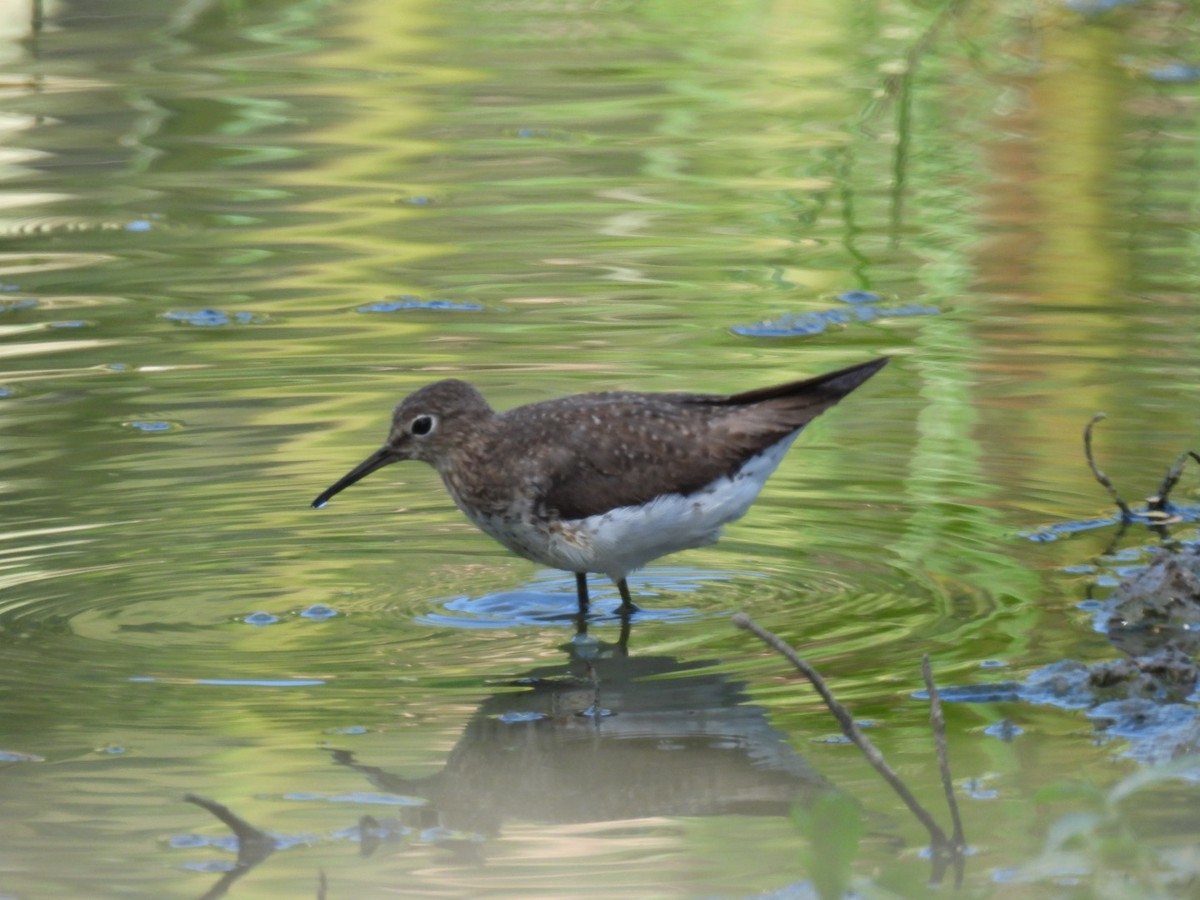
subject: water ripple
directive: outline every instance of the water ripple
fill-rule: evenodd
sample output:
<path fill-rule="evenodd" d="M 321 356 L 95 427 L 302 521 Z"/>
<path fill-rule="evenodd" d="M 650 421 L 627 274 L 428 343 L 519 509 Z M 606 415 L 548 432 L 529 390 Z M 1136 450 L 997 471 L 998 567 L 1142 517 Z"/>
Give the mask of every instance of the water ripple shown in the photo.
<path fill-rule="evenodd" d="M 499 629 L 546 624 L 574 625 L 579 617 L 574 575 L 548 571 L 541 574 L 526 588 L 489 593 L 474 597 L 462 595 L 438 601 L 439 610 L 418 615 L 417 621 L 426 624 L 471 628 Z M 693 608 L 664 606 L 662 600 L 697 590 L 710 582 L 729 579 L 726 574 L 684 569 L 653 568 L 637 573 L 635 602 L 641 607 L 634 617 L 640 621 L 665 621 L 698 618 L 701 614 Z M 616 611 L 621 601 L 614 587 L 602 587 L 595 583 L 604 580 L 594 576 L 590 581 L 590 620 L 600 622 L 620 621 Z"/>

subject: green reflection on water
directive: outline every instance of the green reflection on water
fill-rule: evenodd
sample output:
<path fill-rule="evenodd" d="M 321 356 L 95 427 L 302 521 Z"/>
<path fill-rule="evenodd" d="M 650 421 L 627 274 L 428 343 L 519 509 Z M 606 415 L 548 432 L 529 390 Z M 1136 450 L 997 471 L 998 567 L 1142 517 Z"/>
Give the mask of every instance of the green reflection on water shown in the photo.
<path fill-rule="evenodd" d="M 681 806 L 663 776 L 638 790 L 676 803 L 567 823 L 507 810 L 485 870 L 453 867 L 432 839 L 363 861 L 336 835 L 364 810 L 285 797 L 310 788 L 325 797 L 368 789 L 367 773 L 332 763 L 329 748 L 350 745 L 358 762 L 410 780 L 469 770 L 457 786 L 481 791 L 508 732 L 489 723 L 538 692 L 520 679 L 569 662 L 571 619 L 505 613 L 508 602 L 570 607 L 570 588 L 496 548 L 457 514 L 429 469 L 398 466 L 317 514 L 308 500 L 383 438 L 390 406 L 417 385 L 450 374 L 471 378 L 500 407 L 593 388 L 735 391 L 890 353 L 889 370 L 806 432 L 750 514 L 718 546 L 676 557 L 634 579 L 653 599 L 630 639 L 630 661 L 659 660 L 654 690 L 627 687 L 629 704 L 706 685 L 722 699 L 693 702 L 712 723 L 747 716 L 692 759 L 728 744 L 777 747 L 783 733 L 803 763 L 880 812 L 892 808 L 845 748 L 809 741 L 832 730 L 807 693 L 725 621 L 741 608 L 803 647 L 921 788 L 935 790 L 916 657 L 927 651 L 947 684 L 990 680 L 980 661 L 1001 658 L 1013 677 L 1059 658 L 1109 654 L 1075 606 L 1085 588 L 1058 568 L 1092 560 L 1109 534 L 1033 546 L 1019 531 L 1107 510 L 1078 453 L 1078 432 L 1093 410 L 1105 408 L 1104 463 L 1132 498 L 1195 438 L 1195 127 L 1186 86 L 1148 81 L 1136 62 L 1180 54 L 1177 31 L 1143 17 L 1089 22 L 1061 9 L 1035 21 L 989 4 L 968 4 L 926 44 L 927 10 L 814 2 L 717 4 L 700 17 L 676 4 L 258 3 L 165 6 L 123 0 L 111 20 L 65 3 L 27 43 L 5 43 L 0 91 L 0 325 L 3 534 L 0 538 L 0 748 L 46 758 L 7 768 L 5 891 L 198 897 L 208 878 L 169 867 L 222 856 L 165 849 L 167 835 L 220 830 L 176 799 L 188 790 L 217 797 L 265 828 L 315 836 L 309 857 L 252 873 L 238 887 L 251 895 L 310 896 L 317 867 L 364 897 L 386 885 L 515 895 L 652 890 L 663 897 L 778 889 L 803 877 L 788 819 Z M 993 779 L 1001 798 L 968 808 L 968 835 L 1006 865 L 1037 849 L 1035 788 L 1082 771 L 1101 782 L 1116 778 L 1111 749 L 1092 746 L 1077 715 L 996 703 L 949 711 L 957 772 Z M 941 314 L 835 327 L 813 338 L 745 339 L 730 326 L 833 307 L 848 288 L 939 308 Z M 575 741 L 596 733 L 568 690 L 549 726 L 522 725 L 537 766 L 579 766 Z M 627 770 L 647 769 L 683 740 L 666 703 Z M 484 308 L 363 313 L 357 307 L 403 294 Z M 1027 727 L 1011 746 L 981 734 L 1004 715 Z M 884 847 L 866 857 L 910 880 L 924 874 Z M 972 890 L 988 893 L 990 860 L 970 871 Z M 322 622 L 300 615 L 315 602 L 339 613 Z M 618 626 L 604 619 L 591 634 L 612 643 Z M 280 621 L 258 629 L 244 620 L 260 610 Z M 74 876 L 59 865 L 64 848 L 82 862 Z"/>

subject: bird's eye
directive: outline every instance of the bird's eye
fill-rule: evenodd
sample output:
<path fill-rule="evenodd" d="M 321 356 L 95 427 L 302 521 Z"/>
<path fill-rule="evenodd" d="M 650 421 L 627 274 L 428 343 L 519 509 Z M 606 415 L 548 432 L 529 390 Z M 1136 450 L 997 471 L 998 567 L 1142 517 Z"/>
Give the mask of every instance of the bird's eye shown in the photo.
<path fill-rule="evenodd" d="M 434 429 L 435 423 L 434 417 L 430 415 L 419 415 L 413 419 L 410 425 L 410 431 L 413 435 L 422 436 L 429 434 Z"/>

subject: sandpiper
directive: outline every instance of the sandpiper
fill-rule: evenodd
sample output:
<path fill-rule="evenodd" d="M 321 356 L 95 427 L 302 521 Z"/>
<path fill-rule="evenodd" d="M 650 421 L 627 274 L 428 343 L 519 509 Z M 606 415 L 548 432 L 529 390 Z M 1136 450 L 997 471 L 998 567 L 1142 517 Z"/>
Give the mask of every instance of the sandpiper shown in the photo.
<path fill-rule="evenodd" d="M 615 582 L 622 600 L 619 613 L 635 612 L 626 579 L 629 573 L 664 555 L 716 542 L 722 526 L 743 516 L 800 431 L 813 419 L 863 383 L 888 362 L 881 358 L 816 377 L 727 396 L 680 393 L 605 392 L 573 395 L 496 412 L 472 385 L 457 379 L 441 380 L 415 391 L 396 407 L 386 443 L 313 500 L 314 509 L 378 468 L 403 460 L 422 460 L 437 469 L 452 499 L 474 524 L 511 551 L 541 564 L 575 573 L 580 612 L 588 606 L 587 573 L 603 573 Z"/>

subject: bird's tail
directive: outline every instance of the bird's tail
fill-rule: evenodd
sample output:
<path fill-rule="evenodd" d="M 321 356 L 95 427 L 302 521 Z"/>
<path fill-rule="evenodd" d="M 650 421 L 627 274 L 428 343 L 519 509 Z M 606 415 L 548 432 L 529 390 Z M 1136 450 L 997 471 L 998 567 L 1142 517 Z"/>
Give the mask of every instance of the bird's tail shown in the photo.
<path fill-rule="evenodd" d="M 708 401 L 715 405 L 744 410 L 746 415 L 733 414 L 731 422 L 755 431 L 791 431 L 800 428 L 857 388 L 887 364 L 888 358 L 882 357 L 870 361 L 807 379 L 749 391 Z"/>
<path fill-rule="evenodd" d="M 724 398 L 719 402 L 723 405 L 746 405 L 778 400 L 784 401 L 793 400 L 800 401 L 803 405 L 820 404 L 831 405 L 853 391 L 886 365 L 889 360 L 886 356 L 807 379 L 749 391 Z"/>

